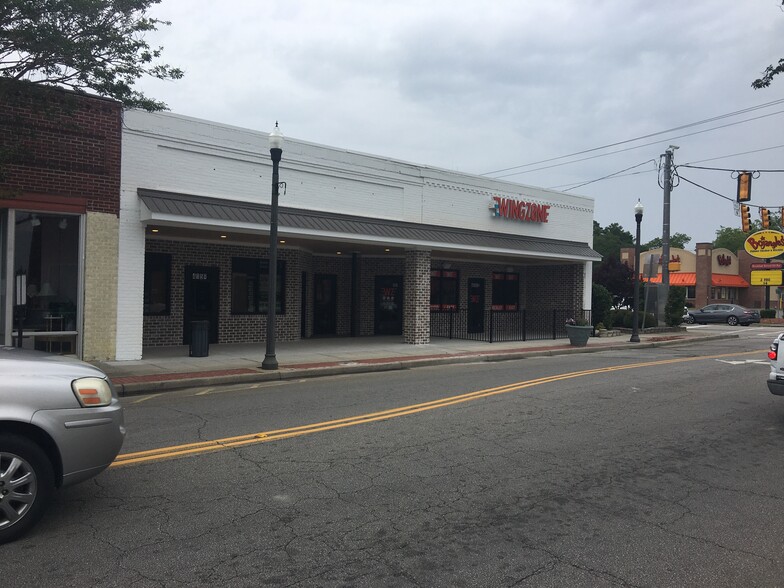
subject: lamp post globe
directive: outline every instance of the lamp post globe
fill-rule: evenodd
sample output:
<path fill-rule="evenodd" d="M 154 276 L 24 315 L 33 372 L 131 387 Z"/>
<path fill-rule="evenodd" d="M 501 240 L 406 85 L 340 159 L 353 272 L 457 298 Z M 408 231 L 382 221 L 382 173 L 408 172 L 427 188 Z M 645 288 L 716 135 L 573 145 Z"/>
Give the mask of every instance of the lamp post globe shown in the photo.
<path fill-rule="evenodd" d="M 640 255 L 640 235 L 641 223 L 643 216 L 643 206 L 639 198 L 634 208 L 636 227 L 635 255 L 634 270 L 634 292 L 633 305 L 632 334 L 629 342 L 639 342 L 639 309 Z"/>
<path fill-rule="evenodd" d="M 267 370 L 273 370 L 278 369 L 275 347 L 276 340 L 277 276 L 277 241 L 278 219 L 279 175 L 279 164 L 281 160 L 283 148 L 283 135 L 276 120 L 274 129 L 269 133 L 269 150 L 273 166 L 272 175 L 272 189 L 270 214 L 268 284 L 267 309 L 266 352 L 261 368 Z"/>

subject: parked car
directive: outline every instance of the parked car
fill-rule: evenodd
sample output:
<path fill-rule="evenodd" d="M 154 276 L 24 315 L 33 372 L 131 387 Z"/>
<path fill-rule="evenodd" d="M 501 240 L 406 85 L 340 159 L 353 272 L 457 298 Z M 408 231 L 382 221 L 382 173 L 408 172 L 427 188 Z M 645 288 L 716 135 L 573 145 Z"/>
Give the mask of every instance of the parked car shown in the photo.
<path fill-rule="evenodd" d="M 733 326 L 739 324 L 746 326 L 752 323 L 760 323 L 760 315 L 758 311 L 745 308 L 735 304 L 711 304 L 697 310 L 689 310 L 684 319 L 688 324 L 725 323 Z"/>
<path fill-rule="evenodd" d="M 108 377 L 99 369 L 89 364 L 61 356 L 9 347 L 0 347 L 0 544 L 16 539 L 31 528 L 41 517 L 56 488 L 71 485 L 96 476 L 114 460 L 122 445 L 125 434 L 123 411 Z"/>
<path fill-rule="evenodd" d="M 770 346 L 768 353 L 771 368 L 768 377 L 767 383 L 770 393 L 777 395 L 784 395 L 784 352 L 779 353 L 780 346 L 784 338 L 784 333 L 781 333 L 775 338 Z"/>

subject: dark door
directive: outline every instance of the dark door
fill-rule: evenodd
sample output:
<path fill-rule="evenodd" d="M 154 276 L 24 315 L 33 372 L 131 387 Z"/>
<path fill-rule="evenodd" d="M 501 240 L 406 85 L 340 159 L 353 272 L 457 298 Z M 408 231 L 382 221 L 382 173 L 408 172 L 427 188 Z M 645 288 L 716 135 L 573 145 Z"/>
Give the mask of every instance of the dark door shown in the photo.
<path fill-rule="evenodd" d="M 219 289 L 218 278 L 219 274 L 217 267 L 186 266 L 184 278 L 184 306 L 183 343 L 187 345 L 191 343 L 192 321 L 209 321 L 209 343 L 218 343 Z"/>
<path fill-rule="evenodd" d="M 467 329 L 468 333 L 480 333 L 484 332 L 484 316 L 485 294 L 485 280 L 480 278 L 468 279 L 467 314 Z"/>
<path fill-rule="evenodd" d="M 337 275 L 316 274 L 314 278 L 313 332 L 314 335 L 332 335 L 336 334 L 336 330 L 337 320 L 336 316 L 337 308 Z"/>
<path fill-rule="evenodd" d="M 375 281 L 375 335 L 401 335 L 403 320 L 403 276 L 376 276 Z"/>
<path fill-rule="evenodd" d="M 307 337 L 307 319 L 308 315 L 307 310 L 307 272 L 301 272 L 301 307 L 300 311 L 301 331 L 300 335 L 302 339 Z"/>

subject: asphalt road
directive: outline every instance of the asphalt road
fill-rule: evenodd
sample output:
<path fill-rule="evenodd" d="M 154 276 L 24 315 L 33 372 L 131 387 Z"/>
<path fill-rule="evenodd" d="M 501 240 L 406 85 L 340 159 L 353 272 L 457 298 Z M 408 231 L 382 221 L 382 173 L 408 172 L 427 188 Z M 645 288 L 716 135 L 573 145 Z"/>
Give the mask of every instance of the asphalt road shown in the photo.
<path fill-rule="evenodd" d="M 784 399 L 769 394 L 764 381 L 768 370 L 765 352 L 773 332 L 754 328 L 737 330 L 743 337 L 688 346 L 450 366 L 239 387 L 196 389 L 125 399 L 129 435 L 119 463 L 89 483 L 63 490 L 41 524 L 27 538 L 0 548 L 0 578 L 9 586 L 778 586 L 784 577 L 784 468 Z"/>

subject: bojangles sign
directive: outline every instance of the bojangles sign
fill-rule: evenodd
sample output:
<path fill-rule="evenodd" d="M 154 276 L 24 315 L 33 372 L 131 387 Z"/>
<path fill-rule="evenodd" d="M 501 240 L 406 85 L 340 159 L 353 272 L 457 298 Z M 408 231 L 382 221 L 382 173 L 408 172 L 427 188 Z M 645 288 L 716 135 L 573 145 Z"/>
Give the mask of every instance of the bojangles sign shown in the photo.
<path fill-rule="evenodd" d="M 549 205 L 498 197 L 493 197 L 490 207 L 493 212 L 493 216 L 500 217 L 525 222 L 547 223 L 549 215 Z"/>
<path fill-rule="evenodd" d="M 776 257 L 784 253 L 784 233 L 778 231 L 768 230 L 764 230 L 751 234 L 744 243 L 744 247 L 747 253 L 758 258 L 769 258 Z"/>

